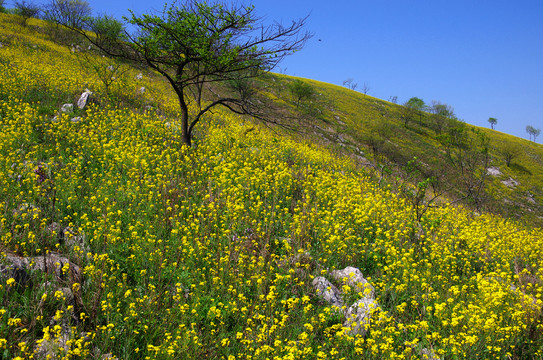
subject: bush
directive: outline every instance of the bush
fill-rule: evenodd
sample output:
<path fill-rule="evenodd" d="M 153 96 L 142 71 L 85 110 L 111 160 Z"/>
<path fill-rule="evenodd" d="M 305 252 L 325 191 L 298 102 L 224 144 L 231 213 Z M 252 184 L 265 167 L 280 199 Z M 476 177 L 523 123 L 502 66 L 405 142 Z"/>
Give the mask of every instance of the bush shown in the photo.
<path fill-rule="evenodd" d="M 91 24 L 91 30 L 104 40 L 124 40 L 125 36 L 124 27 L 122 23 L 116 19 L 108 15 L 104 15 L 99 17 L 92 19 Z"/>

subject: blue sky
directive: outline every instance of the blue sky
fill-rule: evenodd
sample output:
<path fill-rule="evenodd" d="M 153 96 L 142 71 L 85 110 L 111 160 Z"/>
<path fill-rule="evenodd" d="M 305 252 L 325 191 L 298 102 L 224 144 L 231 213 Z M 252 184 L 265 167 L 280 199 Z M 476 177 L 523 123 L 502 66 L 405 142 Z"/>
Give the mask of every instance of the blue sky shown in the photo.
<path fill-rule="evenodd" d="M 292 20 L 310 15 L 307 21 L 307 29 L 315 34 L 303 50 L 285 59 L 276 71 L 292 75 L 340 85 L 346 78 L 353 78 L 360 90 L 365 82 L 369 88 L 368 94 L 386 100 L 395 95 L 401 104 L 416 95 L 427 103 L 436 100 L 452 105 L 458 117 L 471 124 L 489 128 L 488 117 L 498 118 L 497 130 L 528 139 L 525 129 L 528 124 L 543 129 L 543 1 L 539 0 L 358 0 L 331 1 L 263 0 L 246 0 L 255 5 L 256 14 L 264 17 L 267 23 L 278 21 L 288 24 Z M 163 8 L 164 2 L 135 0 L 127 1 L 89 0 L 94 13 L 107 13 L 119 18 L 130 8 L 139 14 Z M 541 143 L 543 136 L 536 140 Z"/>

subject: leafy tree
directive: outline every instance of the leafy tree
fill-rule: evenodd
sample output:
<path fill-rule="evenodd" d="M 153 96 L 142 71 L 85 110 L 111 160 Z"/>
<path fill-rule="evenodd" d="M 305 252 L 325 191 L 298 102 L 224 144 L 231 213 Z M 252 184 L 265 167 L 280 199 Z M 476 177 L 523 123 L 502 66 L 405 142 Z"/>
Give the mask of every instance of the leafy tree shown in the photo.
<path fill-rule="evenodd" d="M 128 41 L 122 41 L 102 32 L 100 28 L 95 26 L 96 38 L 79 29 L 65 25 L 80 33 L 109 56 L 127 59 L 155 70 L 167 80 L 178 97 L 181 113 L 181 127 L 183 142 L 190 146 L 194 128 L 211 109 L 221 106 L 239 114 L 248 114 L 266 121 L 272 121 L 263 114 L 262 106 L 258 106 L 257 102 L 244 98 L 239 94 L 224 91 L 216 84 L 257 77 L 263 72 L 271 70 L 286 56 L 300 50 L 312 34 L 301 32 L 307 18 L 292 22 L 288 27 L 275 23 L 269 26 L 264 26 L 261 19 L 254 14 L 254 6 L 246 6 L 235 4 L 211 3 L 192 0 L 179 5 L 166 5 L 163 12 L 159 15 L 147 14 L 140 16 L 131 13 L 131 17 L 125 19 L 135 31 L 131 33 L 125 32 Z M 202 101 L 204 94 L 209 94 L 211 99 L 207 103 Z M 191 104 L 197 109 L 191 114 L 188 109 Z"/>
<path fill-rule="evenodd" d="M 300 103 L 305 99 L 309 99 L 314 96 L 315 92 L 312 86 L 298 79 L 289 84 L 289 89 L 291 93 L 296 101 L 296 106 L 298 107 Z"/>
<path fill-rule="evenodd" d="M 22 25 L 26 27 L 30 18 L 36 17 L 40 12 L 41 10 L 39 6 L 33 3 L 23 0 L 21 1 L 17 1 L 13 4 L 15 4 L 15 13 L 20 16 L 21 16 L 22 20 Z"/>
<path fill-rule="evenodd" d="M 529 135 L 530 140 L 532 140 L 532 136 L 533 138 L 534 143 L 538 135 L 540 135 L 541 131 L 540 129 L 537 129 L 530 125 L 526 126 L 526 131 Z"/>
<path fill-rule="evenodd" d="M 6 8 L 4 6 L 5 1 L 4 0 L 0 0 L 0 13 L 4 13 L 6 12 Z"/>
<path fill-rule="evenodd" d="M 434 115 L 431 118 L 433 122 L 434 128 L 437 134 L 441 134 L 442 131 L 450 120 L 455 120 L 456 118 L 454 113 L 454 109 L 450 105 L 433 100 L 429 108 L 430 112 Z"/>
<path fill-rule="evenodd" d="M 90 20 L 90 28 L 97 34 L 101 37 L 102 41 L 109 39 L 109 41 L 124 41 L 128 40 L 125 31 L 124 25 L 119 21 L 111 16 L 107 15 L 102 15 L 102 16 L 94 18 Z"/>
<path fill-rule="evenodd" d="M 421 99 L 417 97 L 411 97 L 404 105 L 404 111 L 402 115 L 404 122 L 405 126 L 407 126 L 408 122 L 412 120 L 418 113 L 419 116 L 419 121 L 422 122 L 422 113 L 426 107 L 425 102 Z"/>
<path fill-rule="evenodd" d="M 90 18 L 92 11 L 88 2 L 81 0 L 53 0 L 45 7 L 45 19 L 58 24 L 65 24 L 70 27 L 75 28 L 82 28 Z"/>
<path fill-rule="evenodd" d="M 489 124 L 490 122 L 491 128 L 492 129 L 494 129 L 496 124 L 498 123 L 496 122 L 498 122 L 496 118 L 490 117 L 488 120 Z"/>
<path fill-rule="evenodd" d="M 509 167 L 513 159 L 519 156 L 521 152 L 520 148 L 517 144 L 513 143 L 506 143 L 498 149 L 499 152 L 502 156 L 505 161 L 507 166 Z"/>
<path fill-rule="evenodd" d="M 389 122 L 378 119 L 372 119 L 366 124 L 367 132 L 363 135 L 363 140 L 372 152 L 375 160 L 377 160 L 378 155 L 384 153 L 386 149 L 385 149 L 387 140 L 391 137 L 392 133 L 392 129 L 390 127 Z"/>

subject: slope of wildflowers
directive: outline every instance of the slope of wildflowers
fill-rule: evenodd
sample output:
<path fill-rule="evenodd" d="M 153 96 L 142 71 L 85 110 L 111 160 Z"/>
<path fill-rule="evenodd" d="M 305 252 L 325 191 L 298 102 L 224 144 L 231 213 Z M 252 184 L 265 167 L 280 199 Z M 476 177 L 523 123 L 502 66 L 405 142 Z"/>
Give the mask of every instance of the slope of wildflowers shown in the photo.
<path fill-rule="evenodd" d="M 139 101 L 134 73 L 126 76 L 126 87 L 115 89 L 118 98 L 140 106 L 127 109 L 121 102 L 103 101 L 78 112 L 82 120 L 74 121 L 66 113 L 53 120 L 54 113 L 38 99 L 43 96 L 51 105 L 58 93 L 56 109 L 88 87 L 99 93 L 100 83 L 89 82 L 93 74 L 78 65 L 69 49 L 59 47 L 27 28 L 8 33 L 7 16 L 0 14 L 3 23 L 0 54 L 0 264 L 5 264 L 9 256 L 28 257 L 60 253 L 81 269 L 81 276 L 70 276 L 70 263 L 62 264 L 62 276 L 33 270 L 27 282 L 0 274 L 0 357 L 39 358 L 45 345 L 59 358 L 176 359 L 180 358 L 269 359 L 297 359 L 422 358 L 422 348 L 431 349 L 442 358 L 508 359 L 540 358 L 543 354 L 542 316 L 543 242 L 540 229 L 528 229 L 491 215 L 474 216 L 464 209 L 446 206 L 429 210 L 419 223 L 410 207 L 388 187 L 379 187 L 371 174 L 362 173 L 350 160 L 303 141 L 283 136 L 226 113 L 207 118 L 195 149 L 184 148 L 174 120 L 159 116 L 155 110 L 143 110 L 146 103 L 162 109 L 175 109 L 175 103 L 157 90 L 154 97 Z M 380 309 L 374 314 L 366 336 L 352 336 L 343 326 L 343 318 L 316 295 L 310 284 L 313 277 L 347 266 L 357 266 L 375 287 Z M 53 224 L 71 229 L 65 236 L 83 239 L 80 246 L 59 238 Z M 345 285 L 341 288 L 352 302 L 363 296 Z"/>

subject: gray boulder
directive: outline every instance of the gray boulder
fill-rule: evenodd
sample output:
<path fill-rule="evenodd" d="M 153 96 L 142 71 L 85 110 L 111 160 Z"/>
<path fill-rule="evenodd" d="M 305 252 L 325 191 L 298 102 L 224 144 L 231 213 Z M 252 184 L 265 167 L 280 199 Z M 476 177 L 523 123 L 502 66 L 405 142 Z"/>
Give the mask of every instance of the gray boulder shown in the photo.
<path fill-rule="evenodd" d="M 367 333 L 367 326 L 370 322 L 372 310 L 379 307 L 375 299 L 366 297 L 359 300 L 347 309 L 345 315 L 346 319 L 343 326 L 349 328 L 349 334 L 354 335 L 359 334 L 363 336 Z"/>
<path fill-rule="evenodd" d="M 332 284 L 325 278 L 321 276 L 313 278 L 312 284 L 316 292 L 317 296 L 322 297 L 326 301 L 332 305 L 339 308 L 343 307 L 343 300 L 340 291 Z"/>
<path fill-rule="evenodd" d="M 362 292 L 364 296 L 373 299 L 375 298 L 375 290 L 373 286 L 364 278 L 361 272 L 358 268 L 352 267 L 347 267 L 342 270 L 333 270 L 330 274 L 335 280 L 343 284 L 349 285 L 354 291 L 358 292 Z"/>

